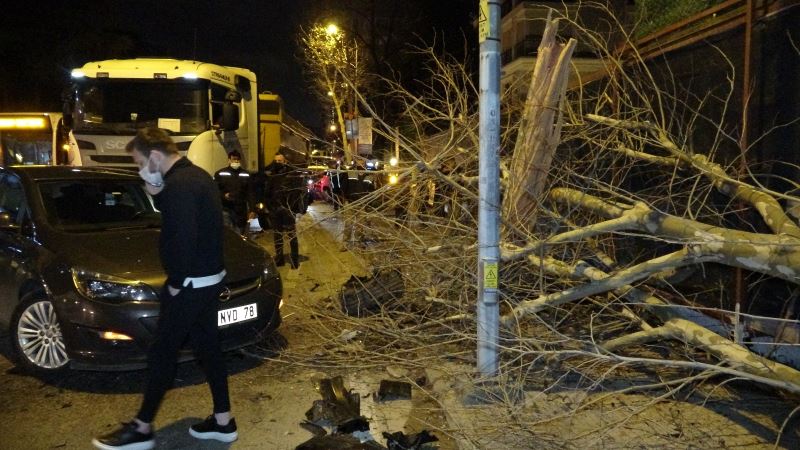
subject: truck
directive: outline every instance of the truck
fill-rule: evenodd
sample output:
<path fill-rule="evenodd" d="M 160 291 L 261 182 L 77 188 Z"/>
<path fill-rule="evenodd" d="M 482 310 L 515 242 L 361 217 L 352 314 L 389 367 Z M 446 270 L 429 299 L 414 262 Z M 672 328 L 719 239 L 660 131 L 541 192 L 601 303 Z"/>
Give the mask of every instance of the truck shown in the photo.
<path fill-rule="evenodd" d="M 259 131 L 260 145 L 263 150 L 263 156 L 266 164 L 269 164 L 278 152 L 282 153 L 290 163 L 296 166 L 305 167 L 309 162 L 311 147 L 311 142 L 315 139 L 312 132 L 286 113 L 282 99 L 277 94 L 267 91 L 258 94 Z"/>
<path fill-rule="evenodd" d="M 0 113 L 0 165 L 18 165 L 41 164 L 48 165 L 69 163 L 71 157 L 68 133 L 63 126 L 61 113 L 49 112 L 24 112 L 22 113 Z"/>
<path fill-rule="evenodd" d="M 274 141 L 281 142 L 280 134 L 284 120 L 280 98 L 275 94 L 259 95 L 255 73 L 247 69 L 187 60 L 148 58 L 91 61 L 71 71 L 71 80 L 64 99 L 64 123 L 71 131 L 78 152 L 72 164 L 88 166 L 96 165 L 126 167 L 134 166 L 131 156 L 125 152 L 125 146 L 141 127 L 159 127 L 169 131 L 180 153 L 211 174 L 226 166 L 228 154 L 235 149 L 242 154 L 243 167 L 252 172 L 259 171 L 272 161 L 280 146 L 271 145 Z"/>

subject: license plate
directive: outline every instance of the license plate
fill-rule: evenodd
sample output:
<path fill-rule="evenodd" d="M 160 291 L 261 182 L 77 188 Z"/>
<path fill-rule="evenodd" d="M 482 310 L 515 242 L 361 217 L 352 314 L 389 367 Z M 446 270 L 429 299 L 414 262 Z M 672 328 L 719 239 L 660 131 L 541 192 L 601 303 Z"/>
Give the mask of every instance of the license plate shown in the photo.
<path fill-rule="evenodd" d="M 257 318 L 257 305 L 256 303 L 218 311 L 218 326 L 220 327 L 229 325 L 235 323 L 251 320 Z"/>

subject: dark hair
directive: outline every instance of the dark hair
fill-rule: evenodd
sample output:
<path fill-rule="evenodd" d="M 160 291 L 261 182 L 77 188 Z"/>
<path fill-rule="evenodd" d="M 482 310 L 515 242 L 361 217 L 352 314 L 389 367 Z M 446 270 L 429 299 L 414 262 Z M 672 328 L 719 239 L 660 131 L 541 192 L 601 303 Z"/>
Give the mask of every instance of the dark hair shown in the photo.
<path fill-rule="evenodd" d="M 144 157 L 149 158 L 150 154 L 152 150 L 157 150 L 167 156 L 178 154 L 178 150 L 175 144 L 166 130 L 158 128 L 144 128 L 139 130 L 136 136 L 126 145 L 125 150 L 129 153 L 135 150 L 141 153 Z"/>
<path fill-rule="evenodd" d="M 229 153 L 228 154 L 228 159 L 235 158 L 233 157 L 238 158 L 241 160 L 242 158 L 240 151 L 234 150 Z"/>

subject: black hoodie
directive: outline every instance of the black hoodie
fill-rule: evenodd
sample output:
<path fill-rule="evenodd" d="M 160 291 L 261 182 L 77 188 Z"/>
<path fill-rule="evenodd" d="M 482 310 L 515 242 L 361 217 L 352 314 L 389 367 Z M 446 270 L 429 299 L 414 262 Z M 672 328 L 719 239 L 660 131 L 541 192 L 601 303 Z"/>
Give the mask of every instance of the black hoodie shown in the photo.
<path fill-rule="evenodd" d="M 155 205 L 162 213 L 162 227 L 160 237 L 160 257 L 167 276 L 167 284 L 178 289 L 182 288 L 185 277 L 202 277 L 217 274 L 223 270 L 223 217 L 219 190 L 210 175 L 184 157 L 177 161 L 164 176 L 164 189 L 154 197 Z"/>

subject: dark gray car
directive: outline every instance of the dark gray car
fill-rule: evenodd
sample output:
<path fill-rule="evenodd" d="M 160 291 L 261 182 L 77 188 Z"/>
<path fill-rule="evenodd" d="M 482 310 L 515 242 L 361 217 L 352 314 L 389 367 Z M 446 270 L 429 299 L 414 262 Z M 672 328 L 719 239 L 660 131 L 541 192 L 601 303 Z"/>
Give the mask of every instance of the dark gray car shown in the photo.
<path fill-rule="evenodd" d="M 0 322 L 8 326 L 18 363 L 26 368 L 41 372 L 55 372 L 68 367 L 110 369 L 143 367 L 158 319 L 158 295 L 166 279 L 158 253 L 160 217 L 135 174 L 110 169 L 32 166 L 0 168 Z M 224 244 L 226 275 L 224 292 L 220 295 L 218 322 L 224 349 L 232 349 L 255 342 L 274 330 L 280 324 L 281 281 L 271 257 L 259 246 L 226 228 Z M 181 360 L 191 359 L 191 352 L 183 350 Z"/>

